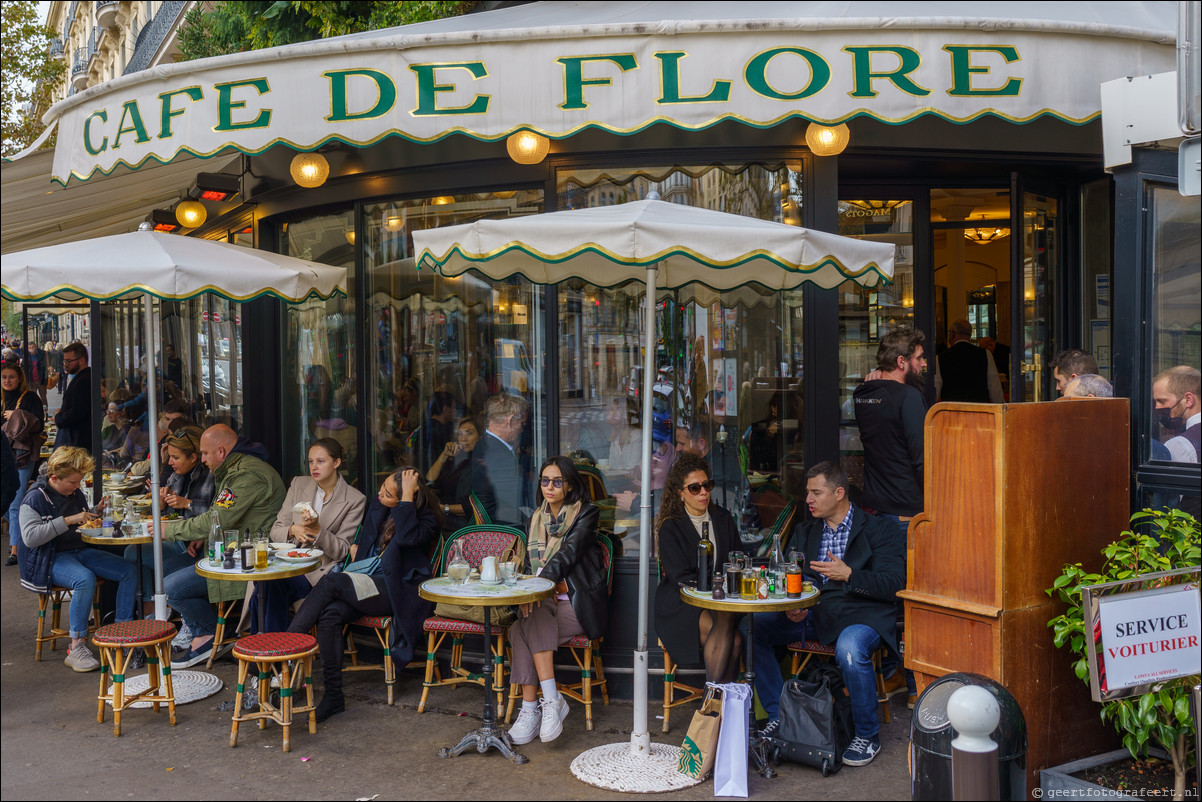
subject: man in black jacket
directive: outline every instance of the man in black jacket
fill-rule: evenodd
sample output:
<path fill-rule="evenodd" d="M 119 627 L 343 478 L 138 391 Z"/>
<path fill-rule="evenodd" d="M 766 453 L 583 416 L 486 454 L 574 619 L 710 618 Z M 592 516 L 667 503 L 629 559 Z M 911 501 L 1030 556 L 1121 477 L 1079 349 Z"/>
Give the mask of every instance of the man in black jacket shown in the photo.
<path fill-rule="evenodd" d="M 848 483 L 846 472 L 834 462 L 822 462 L 807 471 L 807 505 L 813 518 L 796 526 L 789 548 L 804 551 L 821 593 L 819 604 L 811 610 L 756 614 L 754 625 L 755 688 L 770 720 L 763 734 L 774 735 L 779 727 L 779 699 L 784 685 L 774 648 L 799 640 L 815 640 L 835 647 L 835 658 L 850 697 L 856 734 L 841 758 L 846 765 L 861 766 L 871 762 L 880 749 L 875 672 L 871 656 L 881 645 L 896 654 L 896 594 L 905 584 L 905 541 L 892 523 L 857 508 L 847 499 Z"/>
<path fill-rule="evenodd" d="M 524 528 L 529 514 L 528 508 L 523 509 L 529 502 L 523 467 L 516 448 L 526 422 L 527 404 L 523 398 L 505 393 L 500 393 L 489 398 L 486 404 L 487 429 L 473 450 L 472 489 L 494 523 Z"/>
<path fill-rule="evenodd" d="M 54 446 L 76 446 L 92 452 L 93 411 L 92 392 L 87 349 L 81 343 L 73 343 L 62 350 L 64 370 L 71 378 L 64 395 L 61 408 L 54 418 L 58 428 Z"/>

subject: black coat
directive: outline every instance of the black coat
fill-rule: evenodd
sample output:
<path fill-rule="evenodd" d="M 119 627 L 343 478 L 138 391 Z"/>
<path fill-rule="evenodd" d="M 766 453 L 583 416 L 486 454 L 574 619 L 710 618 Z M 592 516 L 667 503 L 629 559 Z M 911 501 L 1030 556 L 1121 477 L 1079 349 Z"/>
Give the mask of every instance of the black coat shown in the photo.
<path fill-rule="evenodd" d="M 608 623 L 608 574 L 602 562 L 601 548 L 597 542 L 599 510 L 592 503 L 584 502 L 559 548 L 547 563 L 540 576 L 557 583 L 566 579 L 569 591 L 569 598 L 578 621 L 590 639 L 604 636 Z"/>
<path fill-rule="evenodd" d="M 7 435 L 0 433 L 0 511 L 6 514 L 12 502 L 17 496 L 20 485 L 16 460 Z"/>
<path fill-rule="evenodd" d="M 421 598 L 418 591 L 420 583 L 432 577 L 430 552 L 439 532 L 439 525 L 433 510 L 428 507 L 418 510 L 413 503 L 401 501 L 393 508 L 386 507 L 376 498 L 372 498 L 362 528 L 355 542 L 359 547 L 356 559 L 365 559 L 377 552 L 377 545 L 387 519 L 391 516 L 395 529 L 391 540 L 381 555 L 380 567 L 384 577 L 393 617 L 390 646 L 395 661 L 403 666 L 411 660 L 416 649 L 422 642 L 423 624 L 433 611 L 433 604 Z"/>
<path fill-rule="evenodd" d="M 73 446 L 82 448 L 91 452 L 92 448 L 93 410 L 90 367 L 85 367 L 72 377 L 63 396 L 61 409 L 54 417 L 59 430 L 54 446 Z"/>
<path fill-rule="evenodd" d="M 701 609 L 684 603 L 678 590 L 682 584 L 697 582 L 697 547 L 701 537 L 687 515 L 666 520 L 658 532 L 660 579 L 655 598 L 655 625 L 657 636 L 676 662 L 686 665 L 702 663 L 699 645 L 699 620 Z M 713 534 L 717 547 L 714 560 L 717 565 L 729 561 L 729 552 L 741 550 L 741 543 L 733 517 L 723 507 L 711 503 L 709 510 L 713 525 Z"/>
<path fill-rule="evenodd" d="M 819 641 L 830 646 L 847 626 L 857 624 L 870 626 L 879 633 L 884 644 L 896 653 L 897 592 L 905 587 L 906 571 L 905 561 L 906 543 L 897 526 L 892 521 L 870 514 L 858 507 L 854 511 L 852 526 L 843 560 L 852 570 L 848 583 L 830 580 L 823 586 L 820 577 L 812 577 L 821 592 L 819 603 L 814 609 Z M 803 549 L 806 561 L 827 559 L 820 551 L 823 523 L 820 518 L 797 524 L 790 547 Z"/>
<path fill-rule="evenodd" d="M 491 434 L 487 433 L 482 435 L 473 452 L 472 487 L 493 523 L 524 528 L 527 519 L 520 509 L 527 501 L 524 497 L 524 484 L 520 461 L 517 455 Z"/>

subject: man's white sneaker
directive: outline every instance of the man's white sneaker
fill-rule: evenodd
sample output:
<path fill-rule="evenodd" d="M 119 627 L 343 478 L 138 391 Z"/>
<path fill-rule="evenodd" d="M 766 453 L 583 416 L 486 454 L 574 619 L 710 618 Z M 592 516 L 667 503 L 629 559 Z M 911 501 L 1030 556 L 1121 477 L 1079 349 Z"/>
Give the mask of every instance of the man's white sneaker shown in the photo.
<path fill-rule="evenodd" d="M 512 742 L 519 745 L 529 743 L 539 734 L 542 717 L 539 708 L 529 709 L 522 707 L 515 722 L 511 727 L 508 733 Z"/>
<path fill-rule="evenodd" d="M 65 665 L 77 672 L 84 673 L 93 671 L 100 668 L 100 663 L 83 642 L 70 649 L 64 661 Z"/>
<path fill-rule="evenodd" d="M 186 647 L 190 648 L 193 637 L 192 631 L 186 623 L 181 622 L 181 626 L 177 634 L 172 641 L 172 646 L 176 648 L 182 648 Z"/>
<path fill-rule="evenodd" d="M 563 721 L 569 713 L 569 707 L 565 698 L 561 694 L 556 701 L 551 701 L 544 698 L 540 701 L 541 709 L 541 723 L 539 735 L 541 741 L 548 742 L 555 740 L 562 732 Z"/>

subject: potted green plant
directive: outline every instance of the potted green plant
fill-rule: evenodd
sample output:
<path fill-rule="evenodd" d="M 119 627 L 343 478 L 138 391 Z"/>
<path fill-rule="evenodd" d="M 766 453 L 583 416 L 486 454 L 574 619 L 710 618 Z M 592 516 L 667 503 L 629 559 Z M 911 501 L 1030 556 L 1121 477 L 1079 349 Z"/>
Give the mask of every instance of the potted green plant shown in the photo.
<path fill-rule="evenodd" d="M 1087 649 L 1096 648 L 1092 633 L 1086 633 L 1081 587 L 1134 578 L 1141 575 L 1200 565 L 1200 524 L 1191 516 L 1178 510 L 1163 511 L 1144 510 L 1131 516 L 1132 529 L 1122 532 L 1120 539 L 1102 549 L 1106 561 L 1100 573 L 1089 573 L 1078 564 L 1066 566 L 1047 593 L 1058 596 L 1067 606 L 1067 611 L 1049 621 L 1057 648 L 1068 647 L 1077 658 L 1073 667 L 1079 680 L 1089 682 Z M 1163 682 L 1142 695 L 1102 703 L 1101 719 L 1114 725 L 1133 759 L 1147 758 L 1150 744 L 1158 744 L 1172 762 L 1174 773 L 1174 800 L 1184 800 L 1186 775 L 1195 725 L 1189 709 L 1189 691 L 1199 680 L 1198 675 Z"/>

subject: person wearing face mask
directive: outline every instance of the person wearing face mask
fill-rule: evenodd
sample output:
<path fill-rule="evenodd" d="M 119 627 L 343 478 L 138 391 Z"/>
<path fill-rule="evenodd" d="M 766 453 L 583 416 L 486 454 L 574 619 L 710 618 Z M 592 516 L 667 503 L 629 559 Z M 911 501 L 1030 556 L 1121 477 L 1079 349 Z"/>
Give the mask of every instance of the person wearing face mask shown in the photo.
<path fill-rule="evenodd" d="M 1161 429 L 1164 445 L 1168 448 L 1172 462 L 1199 463 L 1199 433 L 1202 428 L 1202 410 L 1200 406 L 1200 374 L 1198 369 L 1180 365 L 1161 372 L 1155 378 L 1153 384 L 1154 417 Z"/>
<path fill-rule="evenodd" d="M 452 532 L 470 523 L 470 496 L 472 492 L 472 467 L 474 450 L 480 438 L 478 425 L 473 418 L 465 417 L 458 422 L 455 439 L 446 443 L 443 449 L 427 471 L 426 478 L 442 503 L 445 531 Z"/>
<path fill-rule="evenodd" d="M 441 525 L 437 500 L 414 468 L 402 467 L 386 478 L 368 508 L 358 535 L 350 548 L 351 560 L 357 560 L 366 572 L 332 572 L 323 576 L 305 599 L 287 631 L 306 634 L 316 625 L 325 691 L 314 712 L 319 723 L 346 708 L 342 684 L 343 627 L 364 615 L 393 617 L 389 647 L 396 664 L 403 667 L 412 659 L 416 645 L 422 642 L 422 625 L 433 610 L 433 604 L 420 598 L 418 587 L 431 576 L 430 552 Z M 378 560 L 370 566 L 363 562 L 378 556 Z"/>
<path fill-rule="evenodd" d="M 271 541 L 321 549 L 320 568 L 305 575 L 266 583 L 266 607 L 264 621 L 267 633 L 282 631 L 289 625 L 291 604 L 306 597 L 321 578 L 346 557 L 367 506 L 365 495 L 349 485 L 340 475 L 344 454 L 341 444 L 332 438 L 323 438 L 314 442 L 308 452 L 309 474 L 293 478 L 270 533 Z M 252 633 L 257 631 L 258 617 L 254 583 L 248 583 L 239 631 L 248 627 Z M 293 512 L 297 506 L 306 503 L 310 506 L 299 513 Z"/>

